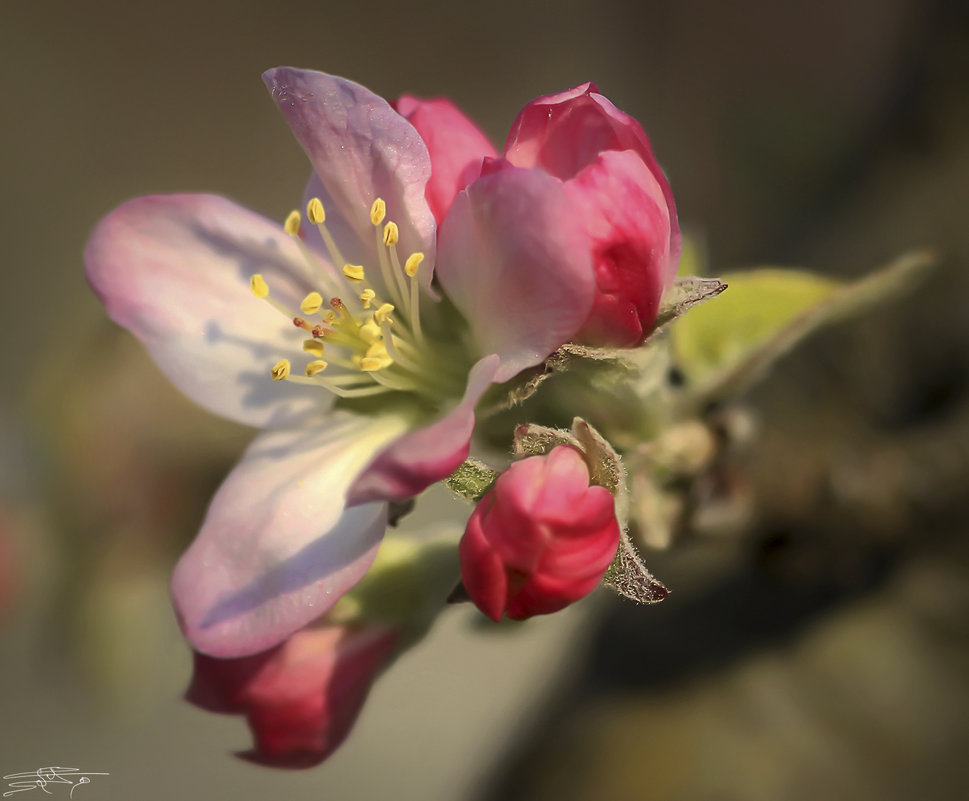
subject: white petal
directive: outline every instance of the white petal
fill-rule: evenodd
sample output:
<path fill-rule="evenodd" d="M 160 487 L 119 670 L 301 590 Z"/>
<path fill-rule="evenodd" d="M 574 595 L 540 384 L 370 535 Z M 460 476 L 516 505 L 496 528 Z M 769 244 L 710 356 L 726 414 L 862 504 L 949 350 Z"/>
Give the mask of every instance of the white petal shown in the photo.
<path fill-rule="evenodd" d="M 283 314 L 252 295 L 248 284 L 252 273 L 263 273 L 272 295 L 294 308 L 310 289 L 316 288 L 311 271 L 295 242 L 278 225 L 223 198 L 208 195 L 148 196 L 127 202 L 106 217 L 92 235 L 85 252 L 88 279 L 114 320 L 129 329 L 144 343 L 159 366 L 184 393 L 213 412 L 253 426 L 286 426 L 325 407 L 333 400 L 329 392 L 270 379 L 270 369 L 280 358 L 289 358 L 297 369 L 307 358 L 301 351 L 302 335 Z"/>
<path fill-rule="evenodd" d="M 336 411 L 321 427 L 267 431 L 257 438 L 214 497 L 199 535 L 177 565 L 172 586 L 177 612 L 186 637 L 196 649 L 216 657 L 236 657 L 265 650 L 324 613 L 363 576 L 373 559 L 386 526 L 386 504 L 376 502 L 345 509 L 347 489 L 376 452 L 408 428 L 406 420 L 396 417 L 365 418 Z"/>

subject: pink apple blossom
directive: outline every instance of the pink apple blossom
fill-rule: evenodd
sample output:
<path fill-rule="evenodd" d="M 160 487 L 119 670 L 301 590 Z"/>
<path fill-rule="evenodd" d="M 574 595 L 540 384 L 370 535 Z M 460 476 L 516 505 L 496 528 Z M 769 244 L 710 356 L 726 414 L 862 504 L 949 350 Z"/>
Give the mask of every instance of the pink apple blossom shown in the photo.
<path fill-rule="evenodd" d="M 586 324 L 597 283 L 579 210 L 561 179 L 537 169 L 509 168 L 470 181 L 468 140 L 421 134 L 385 101 L 354 82 L 315 72 L 280 67 L 264 74 L 266 85 L 314 168 L 304 197 L 306 217 L 294 212 L 282 226 L 215 195 L 150 196 L 126 202 L 100 222 L 84 252 L 88 279 L 113 319 L 136 335 L 177 387 L 211 411 L 263 429 L 214 497 L 197 538 L 177 565 L 172 586 L 179 622 L 194 649 L 213 657 L 241 657 L 271 649 L 327 611 L 369 568 L 385 530 L 388 501 L 410 497 L 452 472 L 467 455 L 477 402 L 487 388 L 541 362 Z M 414 120 L 454 118 L 452 110 L 440 108 Z"/>
<path fill-rule="evenodd" d="M 481 499 L 469 520 L 459 551 L 463 584 L 472 600 L 485 614 L 497 621 L 503 614 L 514 620 L 554 612 L 587 595 L 598 585 L 617 552 L 620 534 L 613 497 L 603 486 L 590 486 L 589 470 L 580 452 L 563 444 L 544 455 L 534 456 L 513 463 L 498 479 L 493 489 Z"/>
<path fill-rule="evenodd" d="M 344 740 L 353 726 L 374 679 L 394 654 L 398 637 L 393 629 L 373 625 L 357 626 L 327 624 L 309 627 L 292 634 L 284 642 L 265 652 L 233 659 L 218 659 L 195 651 L 193 677 L 186 694 L 187 700 L 207 711 L 245 715 L 254 739 L 254 750 L 240 755 L 250 761 L 280 767 L 302 768 L 317 764 L 330 755 Z"/>

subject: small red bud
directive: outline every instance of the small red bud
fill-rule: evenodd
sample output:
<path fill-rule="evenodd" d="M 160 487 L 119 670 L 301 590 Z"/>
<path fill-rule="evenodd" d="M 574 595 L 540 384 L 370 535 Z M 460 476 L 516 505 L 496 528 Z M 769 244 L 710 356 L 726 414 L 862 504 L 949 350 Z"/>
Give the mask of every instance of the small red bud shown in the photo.
<path fill-rule="evenodd" d="M 547 454 L 515 462 L 499 477 L 493 490 L 483 497 L 469 519 L 459 550 L 463 585 L 479 609 L 496 621 L 505 614 L 514 620 L 554 612 L 587 595 L 598 585 L 617 552 L 620 534 L 613 497 L 603 486 L 589 486 L 589 470 L 580 452 L 569 446 L 558 446 Z"/>

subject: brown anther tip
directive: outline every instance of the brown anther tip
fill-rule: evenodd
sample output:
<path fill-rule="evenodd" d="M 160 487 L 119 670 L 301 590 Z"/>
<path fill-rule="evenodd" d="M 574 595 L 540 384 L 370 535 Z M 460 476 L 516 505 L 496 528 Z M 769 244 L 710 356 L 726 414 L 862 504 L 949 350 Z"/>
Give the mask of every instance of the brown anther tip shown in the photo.
<path fill-rule="evenodd" d="M 293 323 L 295 327 L 304 329 L 308 328 L 308 324 L 306 320 L 300 317 L 293 317 Z"/>
<path fill-rule="evenodd" d="M 314 338 L 322 338 L 327 332 L 322 325 L 317 325 L 312 328 L 311 333 Z"/>
<path fill-rule="evenodd" d="M 338 297 L 334 297 L 330 300 L 330 304 L 333 309 L 338 310 L 344 307 L 342 300 Z"/>

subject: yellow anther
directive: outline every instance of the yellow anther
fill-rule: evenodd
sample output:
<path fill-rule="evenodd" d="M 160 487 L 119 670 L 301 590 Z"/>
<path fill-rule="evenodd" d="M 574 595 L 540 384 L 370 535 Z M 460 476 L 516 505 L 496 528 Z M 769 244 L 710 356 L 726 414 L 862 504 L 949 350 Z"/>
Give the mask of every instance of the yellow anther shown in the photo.
<path fill-rule="evenodd" d="M 408 257 L 405 263 L 405 272 L 409 277 L 413 277 L 417 274 L 419 266 L 425 258 L 423 252 L 415 252 Z"/>
<path fill-rule="evenodd" d="M 288 215 L 284 223 L 284 229 L 287 234 L 291 236 L 296 236 L 299 234 L 301 222 L 301 216 L 299 210 L 293 210 Z"/>
<path fill-rule="evenodd" d="M 370 309 L 373 301 L 377 295 L 373 289 L 365 289 L 361 295 L 359 296 L 364 309 Z"/>
<path fill-rule="evenodd" d="M 267 297 L 269 293 L 269 289 L 268 285 L 261 274 L 257 273 L 251 276 L 250 281 L 250 288 L 253 294 L 257 298 L 262 299 Z"/>
<path fill-rule="evenodd" d="M 284 380 L 290 375 L 291 365 L 287 359 L 282 359 L 273 366 L 271 373 L 272 379 L 276 381 Z"/>
<path fill-rule="evenodd" d="M 307 294 L 300 304 L 300 307 L 303 312 L 307 314 L 315 314 L 323 307 L 323 296 L 318 292 L 314 291 Z"/>
<path fill-rule="evenodd" d="M 381 334 L 382 334 L 380 326 L 372 320 L 370 320 L 362 325 L 358 331 L 359 336 L 368 344 L 372 344 L 381 339 Z"/>
<path fill-rule="evenodd" d="M 370 217 L 371 221 L 374 226 L 379 226 L 383 221 L 386 215 L 386 205 L 384 200 L 378 197 L 373 203 L 371 208 Z"/>
<path fill-rule="evenodd" d="M 383 239 L 384 245 L 389 247 L 395 245 L 399 239 L 399 230 L 397 224 L 392 221 L 390 221 L 385 224 L 383 232 Z"/>
<path fill-rule="evenodd" d="M 367 372 L 375 372 L 389 365 L 384 360 L 372 357 L 362 357 L 360 364 L 360 370 Z"/>
<path fill-rule="evenodd" d="M 327 368 L 328 364 L 325 360 L 314 360 L 306 365 L 305 372 L 306 376 L 313 376 L 323 371 Z"/>
<path fill-rule="evenodd" d="M 324 321 L 328 324 L 332 325 L 336 323 L 339 319 L 339 317 L 335 311 L 331 310 L 327 310 L 323 316 Z"/>
<path fill-rule="evenodd" d="M 379 370 L 389 366 L 393 364 L 393 360 L 388 354 L 386 347 L 382 341 L 378 341 L 371 345 L 362 359 L 360 363 L 360 369 L 367 372 Z"/>
<path fill-rule="evenodd" d="M 379 326 L 390 319 L 390 314 L 396 309 L 391 303 L 384 303 L 374 312 L 373 317 L 374 320 Z"/>
<path fill-rule="evenodd" d="M 365 277 L 364 266 L 345 264 L 342 269 L 343 274 L 352 281 L 362 281 Z"/>
<path fill-rule="evenodd" d="M 306 352 L 316 356 L 322 356 L 324 352 L 324 344 L 314 339 L 304 340 L 302 347 L 304 352 Z"/>
<path fill-rule="evenodd" d="M 315 225 L 325 222 L 325 210 L 321 201 L 318 197 L 314 197 L 307 203 L 307 217 L 310 222 Z"/>

